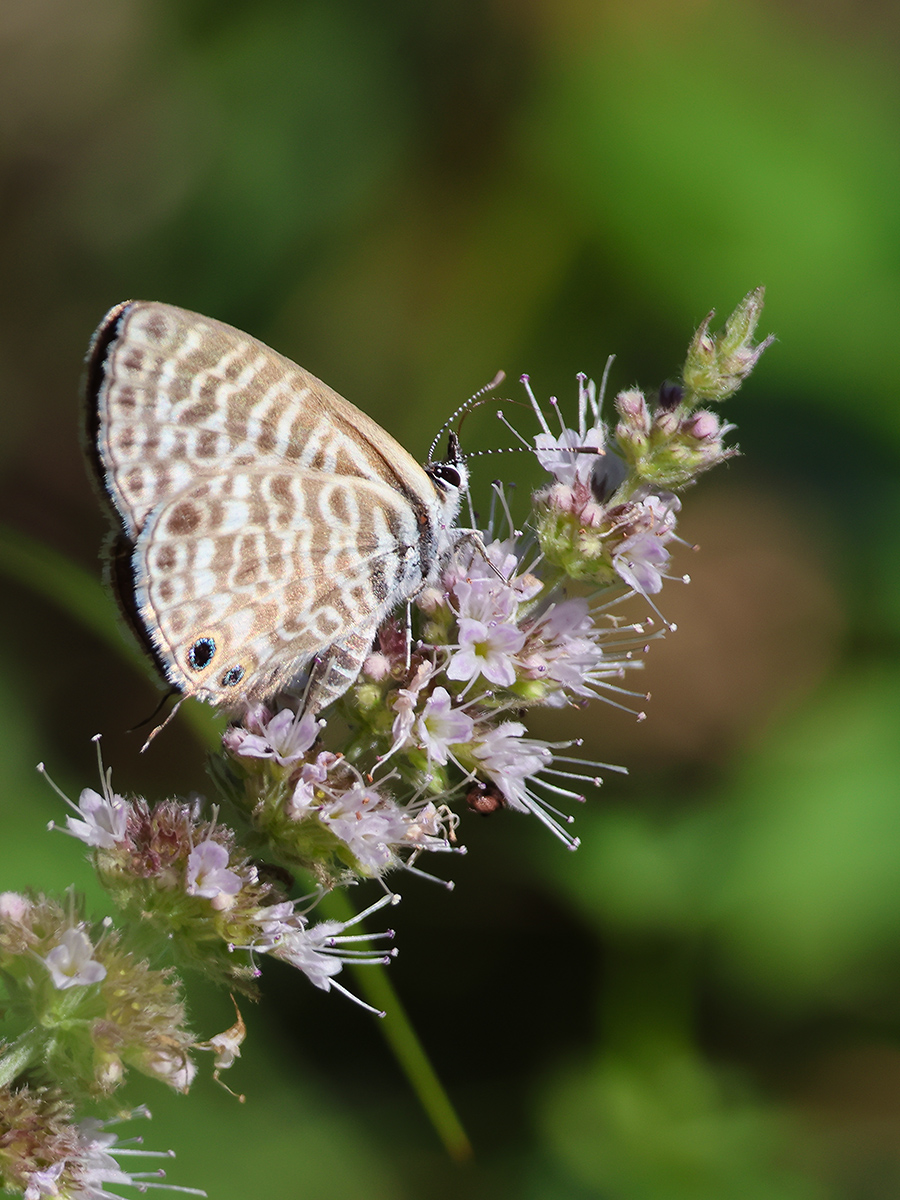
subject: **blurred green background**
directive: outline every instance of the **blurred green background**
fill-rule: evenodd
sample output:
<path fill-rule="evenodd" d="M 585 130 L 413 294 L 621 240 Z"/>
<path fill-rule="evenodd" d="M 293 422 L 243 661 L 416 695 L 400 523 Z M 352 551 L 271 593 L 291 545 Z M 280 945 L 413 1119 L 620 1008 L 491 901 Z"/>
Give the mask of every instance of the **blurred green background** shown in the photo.
<path fill-rule="evenodd" d="M 668 585 L 661 603 L 679 631 L 652 650 L 645 679 L 654 696 L 645 724 L 597 705 L 580 727 L 592 757 L 628 765 L 579 811 L 577 855 L 514 813 L 465 822 L 454 895 L 409 879 L 396 920 L 402 954 L 390 973 L 474 1142 L 474 1162 L 450 1164 L 369 1017 L 337 996 L 323 996 L 287 972 L 267 971 L 265 1000 L 246 1014 L 251 1036 L 231 1084 L 248 1095 L 243 1107 L 206 1081 L 187 1099 L 139 1081 L 132 1094 L 155 1111 L 146 1142 L 178 1150 L 170 1176 L 222 1200 L 266 1194 L 323 1200 L 483 1197 L 534 1200 L 880 1200 L 900 1194 L 900 414 L 900 8 L 875 2 L 488 0 L 2 0 L 0 7 L 0 385 L 0 519 L 42 543 L 51 580 L 58 553 L 95 575 L 104 524 L 80 459 L 77 387 L 86 341 L 107 307 L 129 296 L 166 300 L 238 324 L 298 360 L 373 415 L 420 458 L 444 417 L 502 366 L 512 382 L 527 370 L 539 395 L 574 400 L 576 370 L 598 375 L 614 351 L 613 389 L 675 375 L 691 332 L 712 305 L 722 317 L 758 282 L 769 288 L 762 329 L 779 337 L 730 409 L 744 455 L 687 495 L 680 532 L 703 551 L 675 556 L 691 586 Z M 205 788 L 202 753 L 186 727 L 173 728 L 143 757 L 127 727 L 147 715 L 158 697 L 150 680 L 73 615 L 36 594 L 6 546 L 0 617 L 3 827 L 0 886 L 92 889 L 76 843 L 42 829 L 61 807 L 32 769 L 40 758 L 71 795 L 97 780 L 90 736 L 100 730 L 117 785 L 152 796 Z M 193 999 L 195 1025 L 206 1036 L 231 1022 L 229 998 L 199 991 Z M 508 442 L 484 409 L 466 421 L 468 446 Z"/>

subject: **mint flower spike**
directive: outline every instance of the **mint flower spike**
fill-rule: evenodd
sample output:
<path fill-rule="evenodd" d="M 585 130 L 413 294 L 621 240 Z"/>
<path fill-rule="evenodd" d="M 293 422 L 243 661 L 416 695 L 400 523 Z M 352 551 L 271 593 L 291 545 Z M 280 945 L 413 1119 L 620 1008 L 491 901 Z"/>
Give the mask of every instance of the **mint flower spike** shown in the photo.
<path fill-rule="evenodd" d="M 709 334 L 709 326 L 716 313 L 712 310 L 698 328 L 690 345 L 683 373 L 685 392 L 682 402 L 684 408 L 689 409 L 704 401 L 720 402 L 735 393 L 763 353 L 774 340 L 774 334 L 754 346 L 752 340 L 762 311 L 765 289 L 761 286 L 749 293 L 728 319 L 722 331 L 715 335 Z"/>
<path fill-rule="evenodd" d="M 180 990 L 171 970 L 154 968 L 130 951 L 108 917 L 101 923 L 101 935 L 92 939 L 90 928 L 77 918 L 72 901 L 66 907 L 51 898 L 5 893 L 0 896 L 0 969 L 4 982 L 4 1002 L 9 1018 L 27 1031 L 0 1056 L 0 1082 L 10 1084 L 26 1070 L 37 1069 L 73 1094 L 101 1098 L 112 1095 L 130 1067 L 184 1093 L 189 1089 L 196 1070 L 189 1056 L 194 1040 L 186 1025 Z"/>
<path fill-rule="evenodd" d="M 521 379 L 539 430 L 530 442 L 499 412 L 498 416 L 549 475 L 549 483 L 533 496 L 533 517 L 524 535 L 517 529 L 502 488 L 496 488 L 487 527 L 477 541 L 461 539 L 439 575 L 413 599 L 409 638 L 396 621 L 385 622 L 356 682 L 336 706 L 352 733 L 342 745 L 322 736 L 323 725 L 290 711 L 255 710 L 222 738 L 227 755 L 219 777 L 275 860 L 288 869 L 306 868 L 327 888 L 401 868 L 415 872 L 414 862 L 423 850 L 455 850 L 455 827 L 442 816 L 458 800 L 484 815 L 507 807 L 536 815 L 567 847 L 579 844 L 567 829 L 573 819 L 550 801 L 584 799 L 577 790 L 556 781 L 559 746 L 529 738 L 522 716 L 530 707 L 580 707 L 597 696 L 642 718 L 643 693 L 624 687 L 625 673 L 640 667 L 649 642 L 674 629 L 655 601 L 667 579 L 689 580 L 670 571 L 681 502 L 676 493 L 712 466 L 737 453 L 723 442 L 731 428 L 712 412 L 693 408 L 700 398 L 723 398 L 749 371 L 768 342 L 752 344 L 764 294 L 752 291 L 716 337 L 705 322 L 692 343 L 684 385 L 665 384 L 650 402 L 636 387 L 619 393 L 607 420 L 602 407 L 612 358 L 599 385 L 579 374 L 576 419 L 568 424 L 555 397 L 542 406 L 526 375 Z M 617 606 L 639 595 L 655 615 L 639 621 L 624 619 Z M 595 764 L 583 763 L 566 778 L 595 779 Z M 693 377 L 711 363 L 718 375 L 702 385 Z M 498 506 L 508 527 L 501 538 L 493 526 Z M 582 594 L 568 594 L 569 584 L 583 585 Z"/>
<path fill-rule="evenodd" d="M 124 1157 L 173 1159 L 175 1152 L 144 1150 L 118 1142 L 117 1135 L 107 1131 L 123 1119 L 102 1121 L 89 1118 L 76 1123 L 72 1118 L 72 1105 L 55 1090 L 25 1086 L 18 1089 L 0 1087 L 0 1187 L 6 1193 L 15 1193 L 27 1200 L 42 1200 L 54 1197 L 64 1200 L 121 1200 L 120 1193 L 107 1190 L 108 1186 L 129 1187 L 142 1194 L 150 1187 L 204 1198 L 208 1193 L 198 1189 L 164 1183 L 165 1171 L 126 1171 L 118 1160 Z M 142 1107 L 132 1111 L 124 1120 L 150 1116 L 149 1111 Z"/>
<path fill-rule="evenodd" d="M 526 376 L 522 379 L 541 430 L 533 439 L 535 456 L 554 481 L 534 496 L 535 528 L 544 558 L 566 578 L 592 584 L 602 593 L 623 584 L 646 599 L 658 593 L 668 575 L 669 542 L 674 541 L 680 502 L 674 493 L 693 482 L 699 474 L 737 454 L 736 448 L 725 445 L 725 437 L 733 428 L 711 411 L 695 408 L 700 401 L 721 401 L 735 392 L 773 338 L 752 342 L 763 304 L 763 288 L 750 292 L 716 336 L 709 332 L 711 313 L 692 339 L 684 371 L 684 386 L 664 384 L 653 404 L 636 387 L 619 393 L 614 403 L 618 419 L 613 431 L 605 425 L 601 413 L 603 393 L 579 376 L 578 425 L 573 430 L 560 418 L 561 433 L 553 434 Z M 558 411 L 557 400 L 548 402 Z"/>
<path fill-rule="evenodd" d="M 104 772 L 100 761 L 103 797 L 87 788 L 77 809 L 86 819 L 70 821 L 68 832 L 91 847 L 93 864 L 100 881 L 112 897 L 129 928 L 132 944 L 149 956 L 159 955 L 199 971 L 235 990 L 254 996 L 258 971 L 249 952 L 236 951 L 236 947 L 252 947 L 262 925 L 286 898 L 276 882 L 261 878 L 256 866 L 239 844 L 232 830 L 218 821 L 218 810 L 213 810 L 212 821 L 201 818 L 201 801 L 166 800 L 152 806 L 139 796 L 125 800 L 112 792 L 109 772 Z M 194 1074 L 182 1053 L 175 1058 L 156 1053 L 141 1063 L 140 1069 L 162 1077 L 173 1086 L 186 1091 Z M 74 982 L 85 983 L 90 969 L 84 948 L 70 939 L 48 957 L 47 968 L 69 974 Z M 75 807 L 50 780 L 52 786 L 70 807 Z"/>

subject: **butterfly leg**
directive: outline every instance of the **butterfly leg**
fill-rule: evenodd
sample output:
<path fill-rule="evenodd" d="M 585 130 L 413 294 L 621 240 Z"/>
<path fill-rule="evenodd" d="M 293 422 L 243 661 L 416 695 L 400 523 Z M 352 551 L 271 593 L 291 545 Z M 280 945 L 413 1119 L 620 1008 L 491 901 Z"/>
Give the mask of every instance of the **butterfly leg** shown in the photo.
<path fill-rule="evenodd" d="M 410 669 L 412 654 L 412 605 L 411 601 L 407 601 L 406 605 L 405 622 L 405 665 L 408 673 Z"/>
<path fill-rule="evenodd" d="M 316 657 L 312 666 L 303 703 L 303 711 L 316 713 L 343 695 L 354 682 L 371 650 L 376 631 L 375 627 L 352 633 L 334 643 Z"/>

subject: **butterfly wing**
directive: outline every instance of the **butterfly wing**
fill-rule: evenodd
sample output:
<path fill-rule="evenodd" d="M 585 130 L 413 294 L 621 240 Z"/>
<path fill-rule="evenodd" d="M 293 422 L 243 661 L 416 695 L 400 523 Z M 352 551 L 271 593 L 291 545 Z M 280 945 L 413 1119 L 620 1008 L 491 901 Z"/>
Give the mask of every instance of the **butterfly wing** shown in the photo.
<path fill-rule="evenodd" d="M 185 491 L 200 473 L 226 475 L 241 464 L 276 465 L 287 463 L 336 475 L 380 480 L 401 491 L 413 505 L 431 506 L 435 487 L 421 466 L 378 424 L 308 372 L 250 336 L 219 321 L 161 303 L 134 301 L 114 307 L 97 330 L 88 356 L 88 446 L 100 484 L 115 507 L 128 537 L 133 541 L 157 504 Z"/>
<path fill-rule="evenodd" d="M 88 365 L 88 447 L 98 479 L 123 528 L 114 553 L 113 576 L 124 613 L 170 681 L 187 694 L 228 706 L 268 697 L 287 685 L 314 654 L 322 657 L 316 685 L 319 706 L 352 683 L 383 616 L 420 586 L 435 557 L 436 538 L 453 516 L 425 471 L 376 423 L 313 376 L 252 337 L 218 321 L 160 303 L 136 301 L 113 308 L 95 335 Z"/>
<path fill-rule="evenodd" d="M 313 471 L 255 466 L 201 479 L 152 513 L 133 549 L 134 597 L 138 616 L 169 679 L 183 692 L 223 706 L 267 697 L 287 687 L 314 656 L 345 642 L 349 634 L 365 656 L 378 626 L 392 606 L 421 586 L 419 529 L 413 512 L 400 494 L 380 482 Z"/>

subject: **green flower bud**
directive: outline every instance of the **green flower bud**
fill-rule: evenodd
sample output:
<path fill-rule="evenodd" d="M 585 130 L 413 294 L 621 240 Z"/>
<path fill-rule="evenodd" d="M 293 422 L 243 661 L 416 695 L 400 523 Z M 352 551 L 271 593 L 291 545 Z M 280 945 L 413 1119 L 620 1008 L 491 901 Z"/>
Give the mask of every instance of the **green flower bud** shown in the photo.
<path fill-rule="evenodd" d="M 685 388 L 683 407 L 690 408 L 703 401 L 722 401 L 733 394 L 753 368 L 761 355 L 774 339 L 771 335 L 762 342 L 754 346 L 752 339 L 759 321 L 764 299 L 764 287 L 759 287 L 748 294 L 727 321 L 723 330 L 714 335 L 709 332 L 709 326 L 715 314 L 714 310 L 709 313 L 696 332 L 690 345 L 683 373 Z"/>

